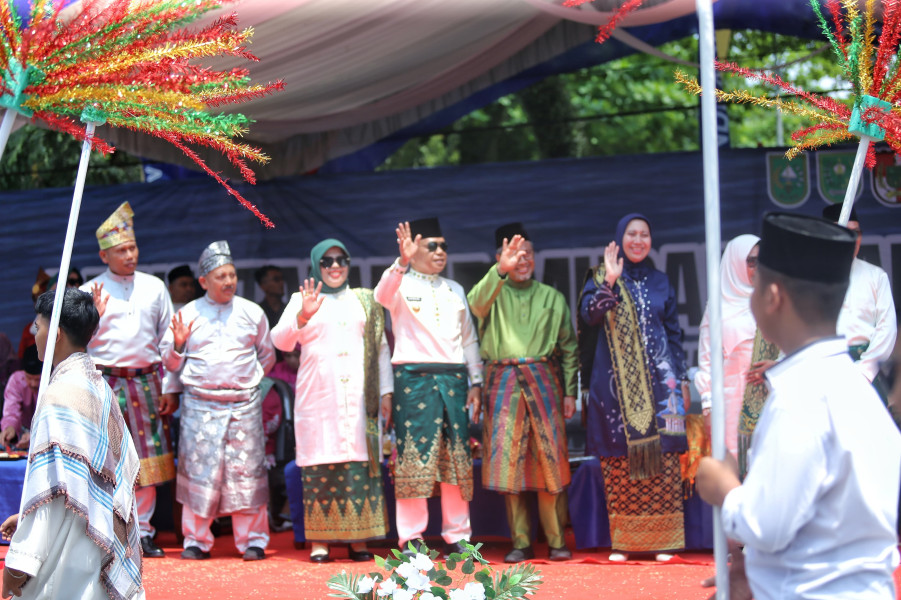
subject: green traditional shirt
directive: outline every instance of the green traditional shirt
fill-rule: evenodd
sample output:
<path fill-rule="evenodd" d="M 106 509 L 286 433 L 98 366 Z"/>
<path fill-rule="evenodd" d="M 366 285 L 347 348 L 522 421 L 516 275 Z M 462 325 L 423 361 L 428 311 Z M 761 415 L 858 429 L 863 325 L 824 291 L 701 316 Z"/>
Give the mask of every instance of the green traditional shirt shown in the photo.
<path fill-rule="evenodd" d="M 532 280 L 520 284 L 508 278 L 500 278 L 495 264 L 467 295 L 471 310 L 479 322 L 480 346 L 482 358 L 489 360 L 521 358 L 555 357 L 562 369 L 564 390 L 565 395 L 576 397 L 577 391 L 578 356 L 576 335 L 573 328 L 569 308 L 563 295 L 551 286 Z"/>

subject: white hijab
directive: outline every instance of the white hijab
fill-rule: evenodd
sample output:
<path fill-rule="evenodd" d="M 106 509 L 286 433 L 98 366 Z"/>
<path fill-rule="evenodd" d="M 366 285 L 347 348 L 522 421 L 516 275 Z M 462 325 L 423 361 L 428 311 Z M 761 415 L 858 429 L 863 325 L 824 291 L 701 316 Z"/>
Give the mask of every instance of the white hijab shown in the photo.
<path fill-rule="evenodd" d="M 749 277 L 746 260 L 750 252 L 759 241 L 757 235 L 743 234 L 730 241 L 725 248 L 721 262 L 722 307 L 723 331 L 723 351 L 728 354 L 744 341 L 755 337 L 757 326 L 750 308 L 750 297 L 753 290 L 753 285 Z"/>

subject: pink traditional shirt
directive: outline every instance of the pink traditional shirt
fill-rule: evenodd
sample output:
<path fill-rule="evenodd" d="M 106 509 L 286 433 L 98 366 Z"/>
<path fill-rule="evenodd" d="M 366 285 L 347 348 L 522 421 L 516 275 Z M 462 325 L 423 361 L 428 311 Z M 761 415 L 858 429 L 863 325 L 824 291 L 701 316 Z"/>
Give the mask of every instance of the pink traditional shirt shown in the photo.
<path fill-rule="evenodd" d="M 14 427 L 18 436 L 30 427 L 35 410 L 36 398 L 36 393 L 28 386 L 24 370 L 14 371 L 10 377 L 5 388 L 2 421 L 0 421 L 0 432 L 8 427 Z"/>
<path fill-rule="evenodd" d="M 367 461 L 369 457 L 366 441 L 366 411 L 364 393 L 364 333 L 366 314 L 355 292 L 348 288 L 334 294 L 325 294 L 322 305 L 305 326 L 298 328 L 296 316 L 302 307 L 303 297 L 299 292 L 293 295 L 279 322 L 271 331 L 271 338 L 276 348 L 288 352 L 301 343 L 300 367 L 297 376 L 294 411 L 296 440 L 296 463 L 301 466 Z M 387 342 L 383 334 L 379 356 L 379 386 L 381 395 L 393 392 L 393 379 Z"/>
<path fill-rule="evenodd" d="M 463 288 L 457 282 L 435 275 L 423 274 L 400 266 L 397 260 L 384 273 L 374 291 L 375 299 L 390 311 L 395 340 L 392 364 L 433 363 L 466 364 L 471 383 L 481 383 L 483 364 L 479 353 L 478 338 Z"/>

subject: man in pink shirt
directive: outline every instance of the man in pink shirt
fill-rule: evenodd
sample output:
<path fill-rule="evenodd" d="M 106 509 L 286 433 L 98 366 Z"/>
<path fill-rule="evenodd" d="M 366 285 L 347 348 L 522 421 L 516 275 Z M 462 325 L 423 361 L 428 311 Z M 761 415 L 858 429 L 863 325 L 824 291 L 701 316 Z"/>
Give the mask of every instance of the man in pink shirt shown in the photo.
<path fill-rule="evenodd" d="M 29 444 L 31 422 L 34 414 L 42 366 L 42 362 L 38 359 L 37 346 L 31 345 L 24 351 L 23 370 L 15 371 L 9 378 L 4 393 L 3 415 L 0 424 L 0 446 L 10 445 L 17 439 L 16 447 L 27 448 Z"/>

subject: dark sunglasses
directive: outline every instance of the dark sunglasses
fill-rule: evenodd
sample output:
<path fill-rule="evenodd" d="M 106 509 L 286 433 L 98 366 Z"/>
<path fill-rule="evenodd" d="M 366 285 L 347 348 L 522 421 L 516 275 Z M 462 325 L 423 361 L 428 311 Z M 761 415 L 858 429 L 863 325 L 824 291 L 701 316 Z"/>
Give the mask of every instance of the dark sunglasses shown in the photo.
<path fill-rule="evenodd" d="M 326 256 L 321 258 L 318 265 L 322 268 L 330 268 L 333 264 L 337 263 L 338 267 L 345 267 L 349 266 L 350 262 L 350 258 L 346 256 L 330 257 L 332 256 Z"/>
<path fill-rule="evenodd" d="M 448 249 L 448 244 L 445 242 L 437 242 L 431 241 L 433 242 L 428 242 L 427 247 L 428 251 L 432 253 L 436 252 L 439 247 L 446 253 Z"/>
<path fill-rule="evenodd" d="M 67 283 L 71 286 L 79 286 L 83 284 L 83 280 L 76 278 L 68 278 Z"/>
<path fill-rule="evenodd" d="M 756 268 L 758 265 L 758 256 L 750 256 L 746 258 L 746 263 L 748 267 Z"/>

